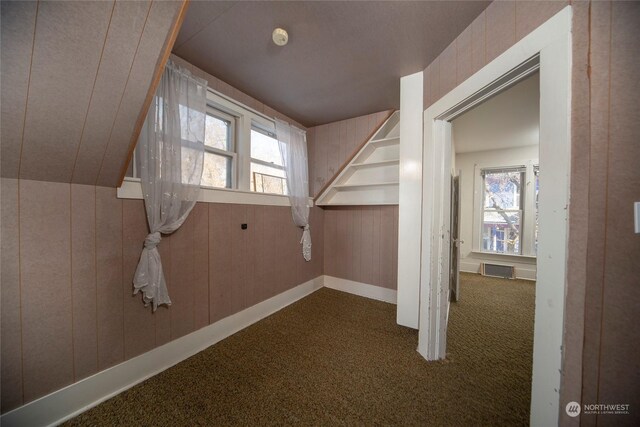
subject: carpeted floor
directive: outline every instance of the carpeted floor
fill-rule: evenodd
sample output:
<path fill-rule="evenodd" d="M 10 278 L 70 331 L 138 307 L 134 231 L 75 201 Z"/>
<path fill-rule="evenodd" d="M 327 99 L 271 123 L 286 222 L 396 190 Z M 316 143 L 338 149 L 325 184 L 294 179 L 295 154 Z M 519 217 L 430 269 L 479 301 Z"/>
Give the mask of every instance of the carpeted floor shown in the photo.
<path fill-rule="evenodd" d="M 395 324 L 395 306 L 324 288 L 296 303 L 71 420 L 68 425 L 176 426 L 213 425 L 526 425 L 529 416 L 535 283 L 517 280 L 490 279 L 478 275 L 462 274 L 461 301 L 451 305 L 447 360 L 428 363 L 416 352 L 418 332 Z"/>

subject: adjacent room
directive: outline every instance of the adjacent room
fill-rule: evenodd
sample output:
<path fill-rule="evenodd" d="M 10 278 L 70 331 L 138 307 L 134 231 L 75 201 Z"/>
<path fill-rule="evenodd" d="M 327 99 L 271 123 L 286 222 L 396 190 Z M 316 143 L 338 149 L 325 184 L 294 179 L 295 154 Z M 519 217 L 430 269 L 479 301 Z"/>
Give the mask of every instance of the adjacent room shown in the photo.
<path fill-rule="evenodd" d="M 0 424 L 10 426 L 84 425 L 637 425 L 640 420 L 640 373 L 638 317 L 640 305 L 640 201 L 639 88 L 640 2 L 511 1 L 107 1 L 1 0 L 0 70 L 1 152 Z"/>

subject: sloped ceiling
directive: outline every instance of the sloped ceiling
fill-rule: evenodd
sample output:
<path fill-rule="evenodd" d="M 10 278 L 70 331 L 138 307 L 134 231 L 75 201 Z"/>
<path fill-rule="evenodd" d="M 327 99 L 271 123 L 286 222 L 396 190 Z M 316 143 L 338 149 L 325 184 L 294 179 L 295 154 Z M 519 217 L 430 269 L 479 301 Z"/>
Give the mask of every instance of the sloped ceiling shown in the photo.
<path fill-rule="evenodd" d="M 321 1 L 267 2 L 255 1 L 221 2 L 191 2 L 173 50 L 175 54 L 308 127 L 355 117 L 379 111 L 399 108 L 399 80 L 401 76 L 421 71 L 439 54 L 483 11 L 490 1 Z M 271 42 L 271 33 L 278 25 L 289 32 L 289 44 L 280 49 Z"/>
<path fill-rule="evenodd" d="M 5 177 L 109 186 L 118 186 L 127 159 L 139 117 L 144 110 L 156 70 L 162 66 L 172 30 L 177 23 L 184 5 L 183 1 L 99 1 L 67 2 L 39 1 L 11 2 L 1 1 L 1 176 Z"/>

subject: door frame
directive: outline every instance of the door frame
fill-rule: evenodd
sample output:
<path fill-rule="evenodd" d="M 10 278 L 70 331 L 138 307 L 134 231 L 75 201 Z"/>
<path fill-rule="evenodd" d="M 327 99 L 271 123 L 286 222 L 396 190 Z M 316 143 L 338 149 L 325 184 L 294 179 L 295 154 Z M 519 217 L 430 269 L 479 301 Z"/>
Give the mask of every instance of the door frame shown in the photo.
<path fill-rule="evenodd" d="M 562 361 L 562 344 L 565 301 L 569 206 L 571 110 L 571 7 L 567 6 L 501 55 L 440 99 L 424 111 L 423 192 L 419 338 L 418 351 L 427 361 L 445 358 L 448 303 L 448 249 L 450 242 L 450 204 L 451 120 L 486 99 L 509 87 L 539 69 L 540 75 L 540 175 L 539 226 L 532 382 L 531 425 L 554 425 L 558 423 Z"/>

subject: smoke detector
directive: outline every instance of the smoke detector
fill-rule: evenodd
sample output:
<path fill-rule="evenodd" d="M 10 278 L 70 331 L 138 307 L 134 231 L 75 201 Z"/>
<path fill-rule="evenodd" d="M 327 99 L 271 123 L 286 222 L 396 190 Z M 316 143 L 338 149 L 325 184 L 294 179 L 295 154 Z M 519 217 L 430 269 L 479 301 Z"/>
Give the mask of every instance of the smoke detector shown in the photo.
<path fill-rule="evenodd" d="M 283 46 L 287 44 L 288 42 L 288 35 L 287 31 L 281 28 L 275 28 L 272 34 L 272 39 L 275 44 L 279 46 Z"/>

